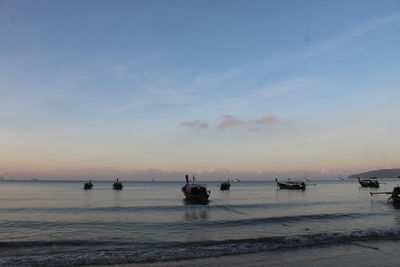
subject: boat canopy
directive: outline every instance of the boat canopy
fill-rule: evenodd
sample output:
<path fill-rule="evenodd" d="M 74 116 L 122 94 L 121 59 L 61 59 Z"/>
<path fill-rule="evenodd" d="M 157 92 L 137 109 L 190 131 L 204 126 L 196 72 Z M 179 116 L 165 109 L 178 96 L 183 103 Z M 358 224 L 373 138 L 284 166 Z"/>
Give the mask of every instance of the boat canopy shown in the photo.
<path fill-rule="evenodd" d="M 206 190 L 206 187 L 204 185 L 196 184 L 186 184 L 184 187 L 186 192 L 190 194 L 190 193 L 195 192 L 197 192 L 202 190 Z"/>

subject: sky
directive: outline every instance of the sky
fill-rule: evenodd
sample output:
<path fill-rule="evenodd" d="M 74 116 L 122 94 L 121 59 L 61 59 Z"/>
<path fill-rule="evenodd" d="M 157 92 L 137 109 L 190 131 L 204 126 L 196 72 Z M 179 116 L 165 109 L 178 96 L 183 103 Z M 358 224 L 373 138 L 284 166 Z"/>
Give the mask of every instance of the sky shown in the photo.
<path fill-rule="evenodd" d="M 112 179 L 118 176 L 127 180 L 145 180 L 151 177 L 161 180 L 180 180 L 184 173 L 195 174 L 202 179 L 238 178 L 252 180 L 292 177 L 331 178 L 374 169 L 400 167 L 400 104 L 400 0 L 364 1 L 306 1 L 172 0 L 165 1 L 37 0 L 1 0 L 0 5 L 0 175 L 16 179 L 46 178 L 51 179 Z"/>

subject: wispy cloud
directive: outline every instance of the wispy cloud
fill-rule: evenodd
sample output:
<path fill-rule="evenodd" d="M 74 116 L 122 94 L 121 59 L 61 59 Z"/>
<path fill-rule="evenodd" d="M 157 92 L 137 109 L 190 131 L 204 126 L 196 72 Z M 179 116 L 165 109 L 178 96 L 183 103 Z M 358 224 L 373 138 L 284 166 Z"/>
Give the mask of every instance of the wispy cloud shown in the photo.
<path fill-rule="evenodd" d="M 183 122 L 179 124 L 182 127 L 186 127 L 200 129 L 205 129 L 209 127 L 208 123 L 198 120 L 192 120 L 194 121 Z"/>
<path fill-rule="evenodd" d="M 258 90 L 258 94 L 265 97 L 274 97 L 287 94 L 288 93 L 294 90 L 299 90 L 308 88 L 312 86 L 314 86 L 318 83 L 318 79 L 310 76 L 306 76 L 304 77 L 300 77 L 290 78 L 276 82 L 264 88 Z"/>
<path fill-rule="evenodd" d="M 216 128 L 223 129 L 235 127 L 244 127 L 248 128 L 249 131 L 258 131 L 262 129 L 260 127 L 277 123 L 279 122 L 278 118 L 271 116 L 262 117 L 262 118 L 254 120 L 242 120 L 238 119 L 231 115 L 222 115 L 223 119 L 221 123 Z"/>
<path fill-rule="evenodd" d="M 242 127 L 252 132 L 261 131 L 263 127 L 272 124 L 278 123 L 281 121 L 277 117 L 273 116 L 268 116 L 262 117 L 258 119 L 252 120 L 242 120 L 235 117 L 227 114 L 228 115 L 222 115 L 222 121 L 215 127 L 218 129 L 224 129 L 231 128 Z M 184 127 L 196 129 L 205 129 L 209 128 L 209 124 L 207 122 L 195 119 L 195 120 L 183 122 L 179 124 L 180 127 Z"/>
<path fill-rule="evenodd" d="M 257 124 L 267 125 L 272 124 L 278 122 L 278 119 L 276 117 L 272 116 L 266 116 L 268 117 L 264 117 L 253 122 Z"/>
<path fill-rule="evenodd" d="M 221 129 L 232 127 L 236 127 L 244 124 L 247 122 L 237 119 L 231 115 L 223 115 L 223 120 L 217 127 Z"/>
<path fill-rule="evenodd" d="M 355 40 L 373 31 L 390 24 L 400 20 L 400 13 L 396 13 L 389 16 L 377 18 L 375 19 L 369 20 L 357 26 L 352 28 L 348 31 L 334 37 L 321 42 L 318 46 L 313 48 L 313 51 L 308 54 L 306 53 L 307 56 L 313 55 L 313 56 L 321 54 L 328 52 L 345 44 Z"/>

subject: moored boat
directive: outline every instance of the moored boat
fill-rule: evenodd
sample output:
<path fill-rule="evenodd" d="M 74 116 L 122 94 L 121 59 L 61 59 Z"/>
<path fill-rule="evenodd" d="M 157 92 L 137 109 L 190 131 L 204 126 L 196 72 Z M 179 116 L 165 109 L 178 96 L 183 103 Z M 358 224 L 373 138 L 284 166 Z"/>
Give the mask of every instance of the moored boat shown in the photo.
<path fill-rule="evenodd" d="M 388 194 L 392 195 L 388 198 L 388 201 L 393 203 L 394 205 L 399 206 L 400 206 L 400 186 L 397 186 L 393 188 L 392 192 L 370 192 L 371 196 L 375 194 Z"/>
<path fill-rule="evenodd" d="M 88 182 L 84 183 L 84 190 L 89 190 L 93 188 L 92 180 L 91 180 Z"/>
<path fill-rule="evenodd" d="M 389 197 L 388 201 L 392 201 L 394 205 L 400 205 L 400 187 L 398 186 L 394 188 L 392 192 L 390 197 Z"/>
<path fill-rule="evenodd" d="M 113 185 L 113 189 L 116 190 L 122 190 L 123 188 L 123 184 L 120 182 L 119 181 L 118 177 L 116 181 Z"/>
<path fill-rule="evenodd" d="M 205 185 L 195 184 L 190 184 L 189 181 L 188 175 L 185 175 L 186 180 L 186 184 L 181 189 L 186 198 L 187 201 L 197 203 L 207 203 L 210 195 L 210 191 L 207 191 L 207 189 Z"/>
<path fill-rule="evenodd" d="M 220 189 L 221 191 L 230 190 L 230 185 L 231 187 L 230 182 L 228 178 L 227 182 L 221 183 L 220 185 Z"/>
<path fill-rule="evenodd" d="M 379 183 L 376 177 L 372 177 L 368 179 L 360 179 L 358 176 L 358 180 L 361 186 L 364 187 L 370 187 L 377 188 L 379 187 Z"/>
<path fill-rule="evenodd" d="M 288 189 L 305 190 L 306 188 L 306 184 L 302 181 L 289 181 L 291 180 L 284 182 L 279 182 L 277 178 L 275 178 L 277 185 L 280 189 Z"/>

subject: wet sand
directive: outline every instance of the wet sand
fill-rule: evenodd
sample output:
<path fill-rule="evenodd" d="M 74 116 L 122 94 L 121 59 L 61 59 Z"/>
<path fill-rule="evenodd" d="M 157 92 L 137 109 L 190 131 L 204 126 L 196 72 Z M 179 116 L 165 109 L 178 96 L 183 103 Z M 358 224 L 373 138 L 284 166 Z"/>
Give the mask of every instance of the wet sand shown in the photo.
<path fill-rule="evenodd" d="M 370 241 L 368 242 L 354 242 L 350 244 L 330 246 L 295 249 L 287 250 L 264 252 L 253 254 L 247 254 L 226 256 L 210 258 L 166 262 L 162 262 L 143 264 L 132 264 L 118 265 L 126 267 L 134 266 L 141 267 L 153 266 L 162 267 L 189 266 L 193 267 L 208 266 L 228 266 L 233 267 L 238 266 L 249 266 L 253 267 L 260 266 L 294 266 L 298 267 L 309 266 L 364 266 L 400 266 L 400 241 Z"/>

